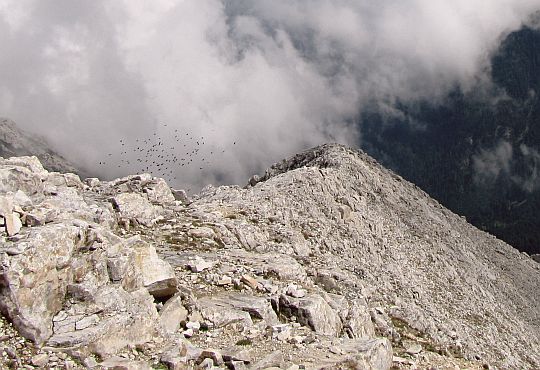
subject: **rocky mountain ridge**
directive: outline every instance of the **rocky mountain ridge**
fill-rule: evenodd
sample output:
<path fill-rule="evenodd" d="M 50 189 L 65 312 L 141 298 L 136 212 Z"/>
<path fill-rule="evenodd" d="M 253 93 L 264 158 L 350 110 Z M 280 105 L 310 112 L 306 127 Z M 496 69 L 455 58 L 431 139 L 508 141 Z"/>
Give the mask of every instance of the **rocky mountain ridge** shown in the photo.
<path fill-rule="evenodd" d="M 533 369 L 540 367 L 540 264 L 497 239 L 469 225 L 414 186 L 384 168 L 363 153 L 332 143 L 301 153 L 271 167 L 264 175 L 251 177 L 247 186 L 208 187 L 190 199 L 181 191 L 171 190 L 164 180 L 142 174 L 106 182 L 91 178 L 81 181 L 76 175 L 48 172 L 34 156 L 0 159 L 0 206 L 5 232 L 0 248 L 0 311 L 22 335 L 36 344 L 4 346 L 3 365 L 13 367 L 136 369 L 155 368 L 312 369 L 465 368 Z M 5 341 L 17 341 L 15 334 L 5 334 Z"/>
<path fill-rule="evenodd" d="M 6 158 L 16 156 L 30 156 L 34 155 L 38 157 L 45 168 L 52 171 L 76 173 L 85 176 L 85 172 L 71 163 L 65 158 L 51 149 L 49 145 L 44 138 L 23 131 L 10 119 L 0 117 L 0 157 Z"/>

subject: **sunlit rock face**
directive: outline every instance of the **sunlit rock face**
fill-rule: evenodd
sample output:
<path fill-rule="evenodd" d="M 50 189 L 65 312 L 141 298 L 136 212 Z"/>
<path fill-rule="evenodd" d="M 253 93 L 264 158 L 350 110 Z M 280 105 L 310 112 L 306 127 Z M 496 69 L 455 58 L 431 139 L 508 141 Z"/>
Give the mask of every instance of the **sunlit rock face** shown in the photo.
<path fill-rule="evenodd" d="M 0 253 L 0 309 L 22 336 L 64 355 L 64 360 L 130 368 L 200 366 L 238 368 L 341 368 L 386 369 L 395 366 L 440 366 L 520 368 L 539 368 L 540 329 L 538 324 L 540 263 L 476 228 L 361 152 L 329 143 L 285 159 L 246 182 L 247 186 L 206 187 L 199 195 L 177 197 L 164 181 L 146 174 L 134 175 L 108 182 L 93 178 L 81 181 L 76 174 L 48 172 L 35 156 L 0 159 L 0 214 L 2 218 Z M 46 352 L 25 360 L 44 366 L 54 362 Z"/>

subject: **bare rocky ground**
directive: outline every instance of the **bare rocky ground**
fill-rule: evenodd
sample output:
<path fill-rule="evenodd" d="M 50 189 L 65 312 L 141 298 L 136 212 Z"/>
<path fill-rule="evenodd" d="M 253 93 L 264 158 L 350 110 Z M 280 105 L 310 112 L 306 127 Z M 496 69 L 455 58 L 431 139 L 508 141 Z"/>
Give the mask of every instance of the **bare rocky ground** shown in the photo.
<path fill-rule="evenodd" d="M 4 368 L 188 369 L 192 368 L 269 369 L 540 369 L 540 264 L 497 239 L 478 230 L 438 204 L 419 189 L 381 167 L 367 155 L 338 145 L 325 145 L 297 155 L 273 166 L 263 176 L 254 176 L 246 187 L 208 187 L 190 199 L 182 192 L 170 189 L 164 181 L 142 174 L 104 183 L 95 178 L 82 181 L 75 175 L 45 171 L 35 156 L 0 159 L 0 209 L 4 233 L 0 247 L 0 363 Z"/>

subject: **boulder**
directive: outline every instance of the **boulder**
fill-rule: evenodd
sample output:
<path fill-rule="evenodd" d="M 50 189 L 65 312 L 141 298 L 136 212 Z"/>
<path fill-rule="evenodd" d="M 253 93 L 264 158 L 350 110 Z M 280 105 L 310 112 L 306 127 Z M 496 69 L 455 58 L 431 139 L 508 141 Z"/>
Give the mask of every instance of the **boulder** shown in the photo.
<path fill-rule="evenodd" d="M 159 208 L 153 205 L 143 196 L 137 193 L 123 193 L 114 197 L 112 200 L 113 205 L 122 218 L 132 221 L 133 223 L 140 224 L 147 226 L 151 226 L 156 218 L 159 216 Z"/>
<path fill-rule="evenodd" d="M 234 308 L 226 302 L 222 300 L 209 297 L 205 297 L 200 299 L 196 302 L 196 306 L 203 317 L 205 319 L 212 323 L 216 328 L 223 327 L 233 323 L 242 323 L 245 327 L 249 327 L 253 325 L 253 322 L 249 313 Z"/>
<path fill-rule="evenodd" d="M 32 206 L 33 202 L 31 198 L 26 195 L 23 191 L 19 190 L 13 195 L 13 200 L 14 204 L 18 205 L 21 207 L 27 207 Z"/>
<path fill-rule="evenodd" d="M 371 320 L 369 309 L 363 300 L 356 299 L 351 302 L 344 325 L 345 332 L 352 338 L 368 338 L 376 336 L 374 326 Z"/>
<path fill-rule="evenodd" d="M 38 354 L 33 356 L 31 359 L 31 364 L 39 368 L 43 368 L 47 365 L 49 361 L 49 357 L 47 354 L 43 353 L 42 354 Z"/>
<path fill-rule="evenodd" d="M 143 284 L 154 297 L 158 298 L 169 297 L 173 295 L 177 292 L 177 281 L 173 269 L 169 263 L 159 258 L 155 249 L 152 245 L 148 244 L 138 237 L 133 237 L 128 242 L 128 247 L 133 250 L 132 258 L 132 262 L 141 274 Z"/>
<path fill-rule="evenodd" d="M 4 217 L 5 227 L 6 232 L 8 236 L 12 236 L 18 234 L 20 231 L 22 227 L 22 223 L 19 217 L 18 213 L 12 212 L 10 214 L 6 214 Z"/>
<path fill-rule="evenodd" d="M 171 191 L 173 195 L 175 200 L 180 201 L 185 204 L 189 203 L 189 199 L 185 190 L 181 189 L 171 189 Z"/>
<path fill-rule="evenodd" d="M 9 157 L 11 158 L 1 160 L 0 163 L 1 166 L 12 167 L 10 166 L 26 169 L 33 173 L 37 176 L 42 180 L 46 179 L 48 175 L 48 171 L 44 168 L 39 159 L 35 156 L 22 156 L 18 157 Z"/>
<path fill-rule="evenodd" d="M 72 271 L 68 268 L 74 252 L 81 243 L 81 236 L 85 232 L 78 227 L 61 224 L 31 229 L 24 239 L 18 242 L 19 250 L 23 252 L 13 256 L 0 253 L 0 282 L 1 290 L 0 309 L 6 316 L 12 320 L 22 335 L 37 343 L 43 343 L 52 333 L 52 318 L 62 307 L 68 285 L 72 279 Z M 8 242 L 5 246 L 9 247 L 12 243 Z"/>
<path fill-rule="evenodd" d="M 111 356 L 124 347 L 140 345 L 162 337 L 163 333 L 159 321 L 159 317 L 152 297 L 145 288 L 132 292 L 127 292 L 119 285 L 108 285 L 99 290 L 91 303 L 81 302 L 72 306 L 68 311 L 63 311 L 54 318 L 55 326 L 55 331 L 48 341 L 48 346 L 78 348 L 80 352 L 95 353 L 103 357 Z"/>
<path fill-rule="evenodd" d="M 250 367 L 251 370 L 260 370 L 274 367 L 279 369 L 285 362 L 283 354 L 280 350 L 277 350 L 267 355 L 257 362 Z"/>
<path fill-rule="evenodd" d="M 0 196 L 0 216 L 5 217 L 13 212 L 14 208 L 14 203 L 12 197 L 4 196 Z"/>
<path fill-rule="evenodd" d="M 341 351 L 345 353 L 345 354 L 340 360 L 329 366 L 322 367 L 325 369 L 331 370 L 329 369 L 341 368 L 342 365 L 346 365 L 348 369 L 377 370 L 388 370 L 392 365 L 392 347 L 390 343 L 387 339 L 361 339 L 344 342 L 340 347 Z"/>
<path fill-rule="evenodd" d="M 160 362 L 166 366 L 170 370 L 180 370 L 187 369 L 187 364 L 186 364 L 188 360 L 186 356 L 187 351 L 185 350 L 185 346 L 182 344 L 178 345 L 173 345 L 168 347 L 164 349 L 160 356 Z"/>
<path fill-rule="evenodd" d="M 230 293 L 214 297 L 210 298 L 213 303 L 222 307 L 227 307 L 246 312 L 249 314 L 252 320 L 263 320 L 267 326 L 271 326 L 279 324 L 279 320 L 270 303 L 266 298 L 237 293 Z"/>
<path fill-rule="evenodd" d="M 166 366 L 170 370 L 181 370 L 188 369 L 187 361 L 197 359 L 200 351 L 194 354 L 190 354 L 189 350 L 185 343 L 177 344 L 171 345 L 164 349 L 160 356 L 160 362 Z"/>
<path fill-rule="evenodd" d="M 303 298 L 297 298 L 281 295 L 279 299 L 279 308 L 280 312 L 287 317 L 295 316 L 297 321 L 301 324 L 309 327 L 317 333 L 336 337 L 340 335 L 342 328 L 342 324 L 339 315 L 321 296 L 314 294 L 310 294 Z"/>
<path fill-rule="evenodd" d="M 202 257 L 196 256 L 193 260 L 188 263 L 188 266 L 191 271 L 197 273 L 201 272 L 205 270 L 210 269 L 214 266 L 215 263 L 209 261 L 205 261 Z"/>
<path fill-rule="evenodd" d="M 197 361 L 198 364 L 202 363 L 205 359 L 211 359 L 214 365 L 218 366 L 223 365 L 224 361 L 222 355 L 220 351 L 216 349 L 206 349 L 202 350 Z"/>
<path fill-rule="evenodd" d="M 106 255 L 100 248 L 89 253 L 83 254 L 72 260 L 70 266 L 73 276 L 73 282 L 70 282 L 67 287 L 67 292 L 70 297 L 80 300 L 84 300 L 91 301 L 100 288 L 109 283 L 109 278 L 107 268 Z"/>
<path fill-rule="evenodd" d="M 198 227 L 196 228 L 191 229 L 188 231 L 188 235 L 194 238 L 207 239 L 212 239 L 215 237 L 215 233 L 213 229 L 208 227 Z"/>
<path fill-rule="evenodd" d="M 177 332 L 180 327 L 182 321 L 187 320 L 188 312 L 182 303 L 182 298 L 180 294 L 176 294 L 165 303 L 162 308 L 159 312 L 161 323 L 164 329 L 169 333 L 173 333 Z"/>
<path fill-rule="evenodd" d="M 245 274 L 241 276 L 241 282 L 245 284 L 251 288 L 252 289 L 256 289 L 259 287 L 259 283 L 256 278 L 255 278 L 248 274 Z"/>
<path fill-rule="evenodd" d="M 149 201 L 160 204 L 169 203 L 175 201 L 175 197 L 171 189 L 168 185 L 164 179 L 158 178 L 144 185 L 143 192 L 147 194 Z"/>
<path fill-rule="evenodd" d="M 19 217 L 19 213 L 14 212 L 16 206 L 12 198 L 14 197 L 0 196 L 0 215 L 3 219 L 3 224 L 8 237 L 19 233 L 19 232 L 22 227 L 22 223 Z"/>
<path fill-rule="evenodd" d="M 42 193 L 44 189 L 43 180 L 47 178 L 47 173 L 44 169 L 39 161 L 36 157 L 15 157 L 13 158 L 0 160 L 0 193 L 6 193 L 10 192 L 14 193 L 20 190 L 26 194 L 31 195 L 38 193 Z"/>

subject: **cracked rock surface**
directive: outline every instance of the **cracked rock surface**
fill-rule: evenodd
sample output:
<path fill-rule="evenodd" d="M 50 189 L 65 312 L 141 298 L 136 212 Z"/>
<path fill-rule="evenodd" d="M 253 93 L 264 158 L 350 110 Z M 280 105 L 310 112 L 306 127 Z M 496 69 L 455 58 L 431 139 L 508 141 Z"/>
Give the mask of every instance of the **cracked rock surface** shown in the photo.
<path fill-rule="evenodd" d="M 3 316 L 0 327 L 0 364 L 5 367 L 135 369 L 159 368 L 301 369 L 358 369 L 469 368 L 534 369 L 540 367 L 540 264 L 495 238 L 471 226 L 411 184 L 382 167 L 365 154 L 339 145 L 323 145 L 282 161 L 250 180 L 247 186 L 206 187 L 196 196 L 179 201 L 164 181 L 144 173 L 108 182 L 46 171 L 36 157 L 0 158 L 0 309 Z"/>

